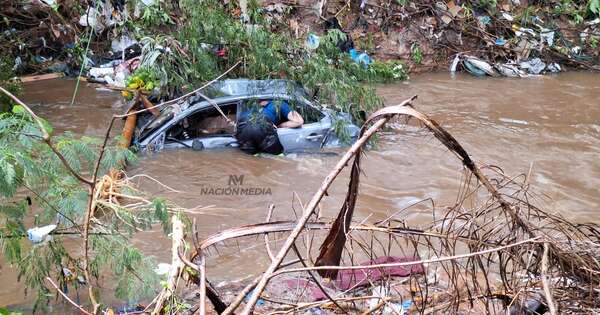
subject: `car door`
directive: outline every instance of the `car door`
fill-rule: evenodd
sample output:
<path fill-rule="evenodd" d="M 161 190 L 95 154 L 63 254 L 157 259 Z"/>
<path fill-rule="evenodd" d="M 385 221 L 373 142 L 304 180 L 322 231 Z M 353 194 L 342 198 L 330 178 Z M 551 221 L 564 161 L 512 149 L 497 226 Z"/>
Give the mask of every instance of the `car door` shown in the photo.
<path fill-rule="evenodd" d="M 302 151 L 308 151 L 319 150 L 327 140 L 331 129 L 331 122 L 328 116 L 323 114 L 320 110 L 301 100 L 296 101 L 292 100 L 288 100 L 292 108 L 300 113 L 305 122 L 300 128 L 278 128 L 277 133 L 286 153 Z"/>

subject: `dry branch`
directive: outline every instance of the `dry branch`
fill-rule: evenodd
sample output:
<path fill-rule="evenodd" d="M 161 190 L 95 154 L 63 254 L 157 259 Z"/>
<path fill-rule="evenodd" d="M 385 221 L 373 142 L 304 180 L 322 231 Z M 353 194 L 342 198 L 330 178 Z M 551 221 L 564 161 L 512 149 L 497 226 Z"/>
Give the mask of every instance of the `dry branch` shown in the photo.
<path fill-rule="evenodd" d="M 159 295 L 154 308 L 153 314 L 161 314 L 165 304 L 174 293 L 177 287 L 177 283 L 185 265 L 181 259 L 179 253 L 185 251 L 184 236 L 184 226 L 183 224 L 176 214 L 172 216 L 172 257 L 171 264 L 166 286 Z"/>
<path fill-rule="evenodd" d="M 335 167 L 325 179 L 323 183 L 306 207 L 296 226 L 292 231 L 273 261 L 264 273 L 261 279 L 252 294 L 242 314 L 247 314 L 251 313 L 257 300 L 267 284 L 268 280 L 271 275 L 279 266 L 304 227 L 310 217 L 311 217 L 317 206 L 334 180 L 352 157 L 360 151 L 363 145 L 365 145 L 370 137 L 376 132 L 388 121 L 389 118 L 382 118 L 373 124 L 370 128 L 363 132 L 361 137 L 357 140 L 336 165 Z M 403 102 L 399 107 L 403 106 L 410 103 L 412 98 Z"/>
<path fill-rule="evenodd" d="M 594 224 L 574 224 L 555 214 L 545 212 L 530 202 L 529 181 L 531 174 L 508 176 L 498 167 L 476 165 L 456 139 L 434 121 L 411 107 L 401 105 L 384 108 L 371 116 L 361 131 L 361 137 L 345 154 L 326 178 L 296 222 L 284 221 L 255 224 L 229 229 L 208 237 L 197 246 L 197 251 L 202 251 L 221 242 L 250 235 L 289 232 L 286 241 L 265 272 L 240 292 L 225 313 L 232 313 L 247 294 L 256 286 L 244 309 L 244 314 L 250 313 L 269 280 L 276 276 L 295 272 L 310 275 L 313 270 L 333 278 L 337 270 L 372 270 L 389 267 L 404 267 L 421 263 L 435 266 L 435 273 L 446 276 L 444 285 L 418 277 L 410 277 L 410 290 L 420 312 L 456 313 L 468 303 L 480 312 L 494 314 L 498 308 L 494 301 L 501 300 L 511 311 L 524 308 L 533 293 L 544 291 L 550 308 L 562 311 L 584 307 L 590 312 L 600 310 L 600 302 L 590 294 L 600 283 L 600 227 Z M 403 116 L 417 119 L 447 148 L 459 158 L 465 168 L 465 175 L 455 204 L 442 209 L 442 213 L 431 210 L 431 223 L 419 228 L 410 227 L 395 214 L 375 225 L 352 223 L 352 215 L 358 194 L 361 151 L 369 136 L 393 116 Z M 334 179 L 352 158 L 354 158 L 348 190 L 344 203 L 333 224 L 308 221 Z M 322 248 L 316 267 L 283 269 L 280 263 L 301 233 L 317 233 L 331 227 Z M 361 252 L 363 256 L 374 258 L 389 255 L 396 250 L 413 255 L 425 253 L 430 257 L 398 263 L 357 265 L 353 257 Z M 365 295 L 364 291 L 352 288 L 346 292 L 330 297 L 330 302 L 300 303 L 295 297 L 279 302 L 271 294 L 267 300 L 286 305 L 275 309 L 277 313 L 289 313 L 308 305 L 334 304 L 348 298 L 345 293 Z M 562 278 L 564 283 L 553 283 L 553 292 L 549 292 L 551 281 L 547 279 L 548 264 L 552 264 L 552 276 Z M 350 265 L 339 266 L 343 253 L 349 256 Z M 378 238 L 377 234 L 385 234 L 385 240 Z M 305 258 L 300 258 L 301 263 L 306 264 Z M 438 299 L 441 291 L 444 300 Z"/>

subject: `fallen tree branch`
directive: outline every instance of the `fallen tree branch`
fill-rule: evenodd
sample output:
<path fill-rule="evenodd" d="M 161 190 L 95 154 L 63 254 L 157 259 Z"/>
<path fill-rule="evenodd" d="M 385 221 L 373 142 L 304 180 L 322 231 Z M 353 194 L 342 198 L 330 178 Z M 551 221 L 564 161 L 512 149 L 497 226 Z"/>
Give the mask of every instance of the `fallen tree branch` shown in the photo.
<path fill-rule="evenodd" d="M 192 91 L 174 99 L 160 103 L 151 107 L 147 107 L 143 109 L 131 112 L 123 115 L 118 115 L 114 117 L 120 118 L 124 118 L 130 115 L 136 115 L 140 113 L 153 110 L 161 107 L 166 105 L 175 103 L 185 99 L 193 95 L 211 85 L 225 76 L 230 72 L 236 68 L 242 61 L 238 61 L 231 67 L 220 75 L 196 89 Z"/>
<path fill-rule="evenodd" d="M 352 146 L 340 160 L 326 178 L 321 186 L 306 207 L 296 226 L 292 231 L 273 261 L 264 273 L 252 294 L 242 314 L 250 314 L 253 310 L 255 304 L 264 290 L 271 275 L 278 267 L 303 229 L 308 220 L 312 215 L 322 198 L 326 193 L 328 189 L 335 179 L 345 167 L 349 161 L 371 137 L 375 133 L 392 117 L 390 116 L 381 118 L 368 129 L 363 134 Z M 405 101 L 400 106 L 408 105 L 415 97 Z"/>
<path fill-rule="evenodd" d="M 36 122 L 42 134 L 43 141 L 44 141 L 60 160 L 66 169 L 76 178 L 80 181 L 84 183 L 92 186 L 95 183 L 89 179 L 85 178 L 76 172 L 74 170 L 63 155 L 62 155 L 54 145 L 51 140 L 51 135 L 47 132 L 41 119 L 23 102 L 11 93 L 2 87 L 0 87 L 0 91 L 8 96 L 25 109 Z"/>

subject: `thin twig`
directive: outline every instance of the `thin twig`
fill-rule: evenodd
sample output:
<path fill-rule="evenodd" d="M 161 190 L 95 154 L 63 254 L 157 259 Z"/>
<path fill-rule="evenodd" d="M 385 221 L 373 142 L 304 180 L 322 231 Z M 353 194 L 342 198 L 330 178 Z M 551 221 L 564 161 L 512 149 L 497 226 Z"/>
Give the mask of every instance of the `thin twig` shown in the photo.
<path fill-rule="evenodd" d="M 425 264 L 462 259 L 477 256 L 508 249 L 516 246 L 520 246 L 527 243 L 531 243 L 542 237 L 539 236 L 537 237 L 531 238 L 514 243 L 481 251 L 458 255 L 441 257 L 425 260 L 419 260 L 407 262 L 390 263 L 367 265 L 341 266 L 319 266 L 304 268 L 293 268 L 280 270 L 272 274 L 270 278 L 283 274 L 309 271 L 314 270 L 326 270 L 330 269 L 335 270 L 353 270 L 376 269 L 390 267 L 403 267 L 421 264 Z"/>
<path fill-rule="evenodd" d="M 329 300 L 340 310 L 345 314 L 348 314 L 348 312 L 333 298 L 331 296 L 326 290 L 318 279 L 314 272 L 309 271 L 308 273 L 311 278 L 317 286 L 326 297 Z M 299 259 L 302 265 L 307 268 L 309 267 L 306 263 L 304 258 L 301 255 L 295 243 L 292 247 L 293 251 L 295 252 Z"/>
<path fill-rule="evenodd" d="M 60 290 L 58 286 L 54 283 L 50 277 L 46 277 L 46 279 L 57 291 L 65 300 L 75 307 L 82 313 L 88 315 L 93 315 L 93 314 L 87 311 L 82 307 L 69 298 L 65 293 Z"/>
<path fill-rule="evenodd" d="M 271 262 L 275 260 L 275 259 L 270 247 L 268 234 L 267 232 L 264 236 L 266 250 L 268 255 L 270 258 Z M 267 216 L 265 221 L 266 223 L 270 222 L 273 212 L 274 208 L 274 204 L 271 204 L 269 207 Z"/>

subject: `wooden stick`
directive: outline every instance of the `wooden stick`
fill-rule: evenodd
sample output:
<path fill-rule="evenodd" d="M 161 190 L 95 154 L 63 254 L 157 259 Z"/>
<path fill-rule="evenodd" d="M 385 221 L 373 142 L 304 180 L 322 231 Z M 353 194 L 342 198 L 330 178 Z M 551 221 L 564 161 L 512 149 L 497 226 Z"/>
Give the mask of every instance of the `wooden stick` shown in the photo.
<path fill-rule="evenodd" d="M 64 77 L 64 73 L 60 72 L 58 73 L 51 73 L 38 75 L 24 76 L 19 78 L 20 81 L 24 83 L 44 80 L 53 79 Z"/>
<path fill-rule="evenodd" d="M 136 125 L 137 119 L 137 113 L 132 115 L 128 115 L 123 128 L 122 137 L 121 141 L 119 143 L 119 147 L 124 148 L 128 148 L 130 145 L 132 140 Z M 131 108 L 130 112 L 134 112 L 133 110 L 140 101 L 140 95 L 138 94 L 135 102 Z"/>
<path fill-rule="evenodd" d="M 544 250 L 542 258 L 541 267 L 541 278 L 546 300 L 548 305 L 549 311 L 551 315 L 556 315 L 557 313 L 556 307 L 553 299 L 551 290 L 551 286 L 548 280 L 548 276 L 547 274 L 548 270 L 548 266 L 549 246 L 548 242 L 544 242 Z"/>
<path fill-rule="evenodd" d="M 140 94 L 140 98 L 144 107 L 149 110 L 152 114 L 152 115 L 156 117 L 160 115 L 160 111 L 157 107 L 156 109 L 153 104 L 148 99 L 145 95 Z"/>
<path fill-rule="evenodd" d="M 164 307 L 164 303 L 169 299 L 176 290 L 177 282 L 181 273 L 185 266 L 180 257 L 178 252 L 184 250 L 184 226 L 175 213 L 172 217 L 172 256 L 171 267 L 167 281 L 167 284 L 160 294 L 157 300 L 152 314 L 161 314 Z"/>
<path fill-rule="evenodd" d="M 206 313 L 206 268 L 205 257 L 203 253 L 200 253 L 200 262 L 199 266 L 200 284 L 200 315 L 205 315 Z"/>
<path fill-rule="evenodd" d="M 272 263 L 275 259 L 270 247 L 268 234 L 267 232 L 264 236 L 265 245 L 267 253 Z M 268 213 L 266 219 L 266 223 L 270 222 L 273 212 L 274 208 L 274 204 L 272 204 L 269 206 Z"/>

